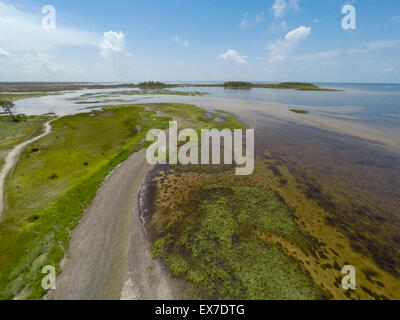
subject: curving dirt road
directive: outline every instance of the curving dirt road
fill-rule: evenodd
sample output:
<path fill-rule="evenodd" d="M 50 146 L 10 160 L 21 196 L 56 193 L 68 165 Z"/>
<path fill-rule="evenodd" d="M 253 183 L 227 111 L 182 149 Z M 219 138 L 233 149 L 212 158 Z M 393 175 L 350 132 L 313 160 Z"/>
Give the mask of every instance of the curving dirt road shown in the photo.
<path fill-rule="evenodd" d="M 51 122 L 55 120 L 55 119 L 49 121 L 44 124 L 44 132 L 41 134 L 19 144 L 12 149 L 8 154 L 6 158 L 5 163 L 0 172 L 0 222 L 1 220 L 2 214 L 4 206 L 4 184 L 7 177 L 10 172 L 13 168 L 17 161 L 20 154 L 24 149 L 25 147 L 47 135 L 47 134 L 51 132 Z"/>
<path fill-rule="evenodd" d="M 138 212 L 138 196 L 141 184 L 146 173 L 151 169 L 146 160 L 146 149 L 135 153 L 111 173 L 98 191 L 94 200 L 85 212 L 78 226 L 72 233 L 69 252 L 62 263 L 62 272 L 57 276 L 56 289 L 45 298 L 62 299 L 175 299 L 172 289 L 174 281 L 163 270 L 157 260 L 153 260 L 145 235 L 141 219 Z"/>

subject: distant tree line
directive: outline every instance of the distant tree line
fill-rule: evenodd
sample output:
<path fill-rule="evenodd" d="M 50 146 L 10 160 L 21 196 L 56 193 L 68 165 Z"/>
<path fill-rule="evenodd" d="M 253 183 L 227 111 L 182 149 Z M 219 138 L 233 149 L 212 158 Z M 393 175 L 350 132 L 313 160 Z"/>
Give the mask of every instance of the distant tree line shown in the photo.
<path fill-rule="evenodd" d="M 143 82 L 138 84 L 137 86 L 143 88 L 163 88 L 170 87 L 172 86 L 161 82 L 153 81 L 146 81 L 148 82 Z"/>
<path fill-rule="evenodd" d="M 236 81 L 229 81 L 231 82 L 226 82 L 224 83 L 224 87 L 235 88 L 251 88 L 253 86 L 252 84 L 248 82 Z"/>

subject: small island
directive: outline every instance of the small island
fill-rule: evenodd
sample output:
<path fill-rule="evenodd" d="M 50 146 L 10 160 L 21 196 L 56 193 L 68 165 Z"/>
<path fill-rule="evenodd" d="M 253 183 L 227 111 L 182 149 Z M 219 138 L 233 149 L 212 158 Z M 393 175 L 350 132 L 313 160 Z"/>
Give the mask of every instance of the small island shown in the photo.
<path fill-rule="evenodd" d="M 341 90 L 322 88 L 316 85 L 310 83 L 300 82 L 284 82 L 276 84 L 264 84 L 236 81 L 232 81 L 230 82 L 225 82 L 222 86 L 226 88 L 243 89 L 257 88 L 278 89 L 291 89 L 305 91 L 339 91 Z"/>

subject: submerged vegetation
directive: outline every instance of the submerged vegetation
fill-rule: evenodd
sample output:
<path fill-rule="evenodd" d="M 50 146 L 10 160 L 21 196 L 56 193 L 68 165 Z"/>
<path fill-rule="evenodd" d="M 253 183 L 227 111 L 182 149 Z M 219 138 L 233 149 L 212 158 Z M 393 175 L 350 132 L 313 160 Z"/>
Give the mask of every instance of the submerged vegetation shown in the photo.
<path fill-rule="evenodd" d="M 191 282 L 197 289 L 199 298 L 228 299 L 319 299 L 324 297 L 323 291 L 315 284 L 297 261 L 286 254 L 280 247 L 265 240 L 272 234 L 284 237 L 291 241 L 307 248 L 310 240 L 300 232 L 289 208 L 271 191 L 267 191 L 254 187 L 234 187 L 218 184 L 205 186 L 191 197 L 179 205 L 175 213 L 171 215 L 164 228 L 153 247 L 153 256 L 163 260 L 173 276 L 183 278 Z"/>
<path fill-rule="evenodd" d="M 160 103 L 158 104 L 152 104 L 151 108 L 165 114 L 173 115 L 178 118 L 180 123 L 180 127 L 185 127 L 197 129 L 211 129 L 215 128 L 221 130 L 225 128 L 232 129 L 245 129 L 245 126 L 233 115 L 226 112 L 222 113 L 217 111 L 213 113 L 213 116 L 221 118 L 225 121 L 223 122 L 216 122 L 215 119 L 211 119 L 207 117 L 207 114 L 204 109 L 198 107 L 198 106 L 180 103 Z"/>
<path fill-rule="evenodd" d="M 139 90 L 126 91 L 112 92 L 109 95 L 141 95 L 173 95 L 192 96 L 196 96 L 205 95 L 208 93 L 196 91 L 181 91 L 171 90 L 163 88 L 158 88 L 154 87 L 154 88 L 147 87 Z"/>
<path fill-rule="evenodd" d="M 78 97 L 70 99 L 73 100 L 80 100 L 74 103 L 77 104 L 89 104 L 112 103 L 120 103 L 131 102 L 128 100 L 126 100 L 119 98 L 112 99 L 115 97 L 126 96 L 149 95 L 166 95 L 189 96 L 200 96 L 209 94 L 205 92 L 193 91 L 182 91 L 172 90 L 160 88 L 142 88 L 144 89 L 136 90 L 117 91 L 106 93 L 86 93 Z M 95 100 L 86 100 L 88 99 L 97 99 Z"/>

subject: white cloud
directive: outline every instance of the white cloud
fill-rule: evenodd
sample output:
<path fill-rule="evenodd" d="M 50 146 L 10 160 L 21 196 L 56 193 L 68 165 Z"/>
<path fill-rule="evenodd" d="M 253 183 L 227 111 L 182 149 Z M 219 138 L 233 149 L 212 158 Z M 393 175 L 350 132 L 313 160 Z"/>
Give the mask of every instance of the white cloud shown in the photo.
<path fill-rule="evenodd" d="M 395 72 L 395 68 L 391 67 L 389 67 L 385 69 L 384 68 L 383 73 L 391 73 Z"/>
<path fill-rule="evenodd" d="M 172 40 L 177 43 L 180 44 L 181 44 L 187 48 L 191 47 L 190 46 L 190 44 L 188 40 L 183 40 L 185 41 L 181 40 L 178 36 L 175 36 Z"/>
<path fill-rule="evenodd" d="M 102 38 L 97 34 L 83 30 L 57 26 L 55 30 L 43 29 L 40 20 L 40 11 L 36 16 L 21 11 L 14 6 L 0 2 L 0 43 L 6 43 L 9 50 L 16 53 L 40 53 L 47 52 L 60 47 L 75 46 L 100 47 L 102 57 L 108 56 L 112 52 L 124 52 L 129 55 L 125 48 L 125 42 L 124 35 L 121 31 L 118 33 L 111 31 L 105 32 Z"/>
<path fill-rule="evenodd" d="M 310 35 L 311 31 L 311 27 L 300 26 L 300 27 L 291 31 L 286 34 L 285 39 L 286 40 L 292 42 L 297 42 L 306 38 Z"/>
<path fill-rule="evenodd" d="M 42 14 L 40 10 L 36 12 L 26 12 L 13 5 L 0 0 L 0 57 L 8 55 L 8 59 L 0 59 L 1 80 L 6 81 L 49 81 L 73 81 L 77 79 L 110 79 L 119 77 L 126 68 L 126 62 L 116 61 L 120 64 L 124 64 L 124 68 L 111 67 L 109 72 L 100 71 L 96 73 L 90 65 L 97 63 L 92 54 L 88 55 L 79 55 L 80 59 L 75 59 L 73 55 L 68 54 L 70 48 L 76 48 L 84 53 L 88 50 L 98 49 L 102 58 L 117 53 L 130 55 L 126 48 L 125 37 L 122 32 L 115 32 L 111 31 L 103 33 L 90 32 L 81 28 L 69 27 L 59 23 L 56 29 L 43 29 L 41 21 Z M 115 60 L 104 61 L 99 58 L 100 64 L 104 66 Z"/>
<path fill-rule="evenodd" d="M 268 30 L 268 32 L 275 33 L 284 32 L 288 30 L 289 28 L 289 27 L 285 21 L 278 23 L 273 23 Z"/>
<path fill-rule="evenodd" d="M 275 17 L 278 18 L 282 17 L 287 7 L 287 4 L 285 0 L 275 0 L 273 4 L 271 9 Z"/>
<path fill-rule="evenodd" d="M 261 13 L 256 15 L 255 22 L 257 24 L 263 22 L 265 18 L 265 13 L 264 11 L 262 12 Z"/>
<path fill-rule="evenodd" d="M 300 27 L 291 31 L 287 33 L 284 39 L 279 39 L 273 43 L 268 44 L 268 49 L 270 52 L 270 62 L 275 62 L 285 60 L 287 55 L 296 47 L 299 42 L 305 39 L 310 35 L 311 31 L 311 27 L 300 26 Z"/>
<path fill-rule="evenodd" d="M 101 50 L 100 55 L 104 58 L 108 58 L 113 53 L 124 53 L 128 56 L 132 54 L 126 51 L 125 34 L 121 31 L 117 32 L 111 31 L 107 31 L 109 32 L 104 32 L 102 40 L 100 44 L 99 43 L 99 47 Z"/>
<path fill-rule="evenodd" d="M 395 15 L 397 16 L 393 16 L 389 19 L 390 21 L 391 22 L 395 22 L 400 23 L 400 15 Z"/>
<path fill-rule="evenodd" d="M 240 56 L 237 51 L 232 49 L 228 49 L 227 51 L 219 56 L 222 59 L 227 60 L 231 60 L 237 63 L 242 64 L 246 64 L 247 62 L 247 57 L 245 56 Z"/>
<path fill-rule="evenodd" d="M 44 74 L 56 74 L 64 71 L 66 67 L 62 64 L 56 63 L 53 56 L 45 53 L 34 53 L 36 54 L 26 53 L 23 58 L 23 73 L 30 76 L 39 74 L 43 75 Z"/>
<path fill-rule="evenodd" d="M 295 10 L 299 10 L 299 0 L 289 0 L 289 8 Z"/>
<path fill-rule="evenodd" d="M 349 49 L 342 49 L 327 51 L 319 52 L 302 56 L 294 57 L 293 60 L 296 61 L 304 61 L 308 60 L 312 61 L 319 60 L 329 60 L 337 58 L 340 56 L 349 56 L 359 54 L 367 53 L 372 51 L 390 49 L 400 47 L 400 40 L 381 40 L 383 41 L 369 42 L 371 43 L 360 44 Z M 375 59 L 370 59 L 365 62 L 365 66 L 373 63 Z"/>
<path fill-rule="evenodd" d="M 299 8 L 299 0 L 275 0 L 271 8 L 272 13 L 273 13 L 276 18 L 280 18 L 284 15 L 286 11 L 290 9 L 293 10 L 298 10 Z"/>
<path fill-rule="evenodd" d="M 263 11 L 255 16 L 255 18 L 250 21 L 249 21 L 248 17 L 248 13 L 245 13 L 241 21 L 240 26 L 241 29 L 245 29 L 252 28 L 259 24 L 263 22 L 265 18 L 265 12 Z"/>
<path fill-rule="evenodd" d="M 240 26 L 241 29 L 245 29 L 249 27 L 248 14 L 249 13 L 245 13 L 241 21 Z"/>
<path fill-rule="evenodd" d="M 309 60 L 313 61 L 318 60 L 333 59 L 343 54 L 343 51 L 339 50 L 333 50 L 331 51 L 325 51 L 307 55 L 296 57 L 293 58 L 293 60 L 298 61 L 305 61 Z"/>
<path fill-rule="evenodd" d="M 10 56 L 10 53 L 7 51 L 1 48 L 0 49 L 0 57 L 6 57 Z"/>
<path fill-rule="evenodd" d="M 379 41 L 371 42 L 370 43 L 359 45 L 352 48 L 349 51 L 350 54 L 358 54 L 377 50 L 388 49 L 400 47 L 400 40 L 383 40 Z"/>
<path fill-rule="evenodd" d="M 46 30 L 42 28 L 40 18 L 40 12 L 36 15 L 32 15 L 21 11 L 12 5 L 7 5 L 0 1 L 0 43 L 6 43 L 9 50 L 13 52 L 41 52 L 48 51 L 56 47 L 65 46 L 71 46 L 94 45 L 98 39 L 96 34 L 77 29 L 58 27 L 54 30 Z"/>

